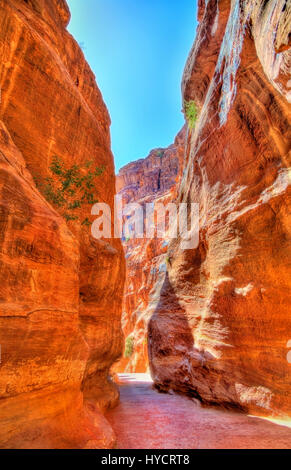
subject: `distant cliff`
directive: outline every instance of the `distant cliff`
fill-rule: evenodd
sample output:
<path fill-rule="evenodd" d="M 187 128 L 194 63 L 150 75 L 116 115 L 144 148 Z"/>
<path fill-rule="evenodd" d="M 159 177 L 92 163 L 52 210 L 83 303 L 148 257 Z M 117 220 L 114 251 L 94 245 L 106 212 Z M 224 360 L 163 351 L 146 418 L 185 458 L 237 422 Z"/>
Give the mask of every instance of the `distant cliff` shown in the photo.
<path fill-rule="evenodd" d="M 125 337 L 125 345 L 124 358 L 114 367 L 114 371 L 145 372 L 148 368 L 148 351 L 147 336 L 148 322 L 156 307 L 158 300 L 159 288 L 163 282 L 166 271 L 167 246 L 168 242 L 162 239 L 133 239 L 123 239 L 126 261 L 126 278 L 123 305 L 122 324 Z M 147 158 L 138 160 L 123 167 L 117 176 L 117 190 L 124 203 L 139 202 L 144 208 L 146 203 L 159 202 L 167 203 L 173 200 L 184 156 L 185 130 L 184 127 L 176 138 L 174 144 L 166 148 L 152 150 Z"/>

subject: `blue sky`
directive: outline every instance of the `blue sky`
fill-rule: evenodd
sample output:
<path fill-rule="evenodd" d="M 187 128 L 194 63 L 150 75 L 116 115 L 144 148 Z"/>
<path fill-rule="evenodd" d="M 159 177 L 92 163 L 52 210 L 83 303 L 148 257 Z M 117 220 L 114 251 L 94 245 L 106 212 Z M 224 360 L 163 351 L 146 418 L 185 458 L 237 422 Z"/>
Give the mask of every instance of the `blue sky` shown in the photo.
<path fill-rule="evenodd" d="M 86 58 L 96 76 L 97 82 L 109 111 L 112 121 L 111 130 L 112 148 L 115 159 L 116 170 L 130 162 L 147 156 L 152 148 L 169 146 L 185 121 L 181 112 L 181 79 L 186 59 L 193 42 L 196 29 L 196 0 L 67 0 L 71 10 L 72 18 L 68 28 L 78 42 L 82 44 Z"/>

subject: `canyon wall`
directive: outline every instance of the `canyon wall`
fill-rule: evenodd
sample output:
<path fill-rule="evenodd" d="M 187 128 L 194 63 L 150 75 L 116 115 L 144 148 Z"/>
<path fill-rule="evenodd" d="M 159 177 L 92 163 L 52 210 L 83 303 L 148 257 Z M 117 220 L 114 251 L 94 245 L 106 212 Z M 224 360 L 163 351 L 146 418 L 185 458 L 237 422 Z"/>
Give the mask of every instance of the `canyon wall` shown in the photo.
<path fill-rule="evenodd" d="M 147 336 L 148 322 L 154 312 L 159 301 L 159 294 L 167 269 L 167 248 L 168 242 L 167 238 L 139 239 L 131 237 L 123 237 L 123 243 L 126 261 L 126 279 L 123 303 L 122 324 L 125 337 L 125 350 L 122 359 L 112 368 L 116 372 L 146 372 L 148 368 L 148 353 Z M 123 204 L 138 203 L 143 207 L 145 214 L 146 204 L 153 203 L 161 203 L 166 204 L 174 199 L 178 179 L 184 156 L 185 128 L 183 128 L 177 136 L 173 145 L 166 148 L 152 150 L 147 158 L 138 160 L 123 167 L 117 176 L 117 192 L 122 198 Z"/>
<path fill-rule="evenodd" d="M 196 39 L 186 64 L 182 85 L 183 97 L 186 101 L 194 100 L 199 109 L 199 118 L 190 136 L 182 178 L 179 187 L 178 202 L 200 203 L 200 236 L 198 248 L 182 251 L 179 238 L 170 242 L 167 255 L 169 262 L 157 305 L 149 323 L 149 351 L 151 371 L 157 388 L 164 391 L 173 390 L 198 398 L 204 403 L 233 407 L 255 414 L 286 417 L 291 415 L 291 366 L 287 360 L 287 343 L 291 338 L 290 291 L 290 176 L 291 58 L 290 27 L 291 3 L 286 1 L 199 0 L 199 23 Z"/>
<path fill-rule="evenodd" d="M 65 0 L 0 0 L 1 107 L 0 112 L 0 209 L 1 219 L 0 264 L 0 340 L 1 347 L 0 402 L 0 448 L 35 448 L 108 448 L 114 445 L 115 437 L 102 412 L 118 401 L 118 390 L 107 377 L 110 366 L 120 355 L 123 341 L 120 322 L 124 277 L 124 256 L 120 240 L 99 241 L 92 238 L 89 224 L 82 224 L 82 220 L 92 220 L 90 203 L 76 209 L 76 220 L 65 221 L 57 204 L 49 203 L 35 183 L 35 179 L 51 177 L 50 167 L 53 156 L 59 156 L 67 167 L 78 165 L 84 169 L 89 159 L 94 166 L 105 168 L 98 178 L 98 199 L 113 207 L 115 181 L 113 157 L 110 148 L 110 119 L 94 77 L 79 46 L 66 29 L 70 16 Z"/>

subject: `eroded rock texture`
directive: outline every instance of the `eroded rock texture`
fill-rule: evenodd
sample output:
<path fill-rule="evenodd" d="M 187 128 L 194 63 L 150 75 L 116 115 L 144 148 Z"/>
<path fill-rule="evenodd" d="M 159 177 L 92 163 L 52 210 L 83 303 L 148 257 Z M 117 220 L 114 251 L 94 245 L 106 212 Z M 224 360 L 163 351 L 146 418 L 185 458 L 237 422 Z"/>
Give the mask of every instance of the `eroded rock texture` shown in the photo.
<path fill-rule="evenodd" d="M 181 250 L 179 239 L 171 242 L 168 249 L 168 270 L 161 290 L 159 303 L 151 319 L 149 327 L 149 348 L 152 373 L 157 387 L 163 390 L 173 389 L 198 397 L 204 402 L 240 408 L 250 413 L 287 416 L 291 415 L 291 366 L 287 360 L 287 342 L 291 339 L 290 294 L 290 157 L 291 77 L 290 20 L 291 2 L 283 0 L 257 1 L 200 0 L 199 5 L 199 24 L 196 39 L 187 61 L 182 86 L 185 100 L 195 100 L 200 109 L 199 119 L 190 139 L 184 173 L 180 184 L 179 201 L 200 203 L 200 240 L 198 248 L 193 250 Z"/>
<path fill-rule="evenodd" d="M 66 223 L 56 208 L 49 204 L 35 185 L 33 177 L 47 177 L 52 156 L 57 155 L 69 166 L 75 163 L 81 165 L 91 159 L 98 166 L 104 165 L 105 171 L 98 181 L 99 199 L 113 206 L 115 183 L 113 159 L 110 149 L 109 117 L 93 75 L 78 45 L 66 30 L 70 15 L 65 0 L 0 0 L 1 103 L 0 114 L 1 125 L 0 130 L 1 187 L 0 200 L 1 227 L 0 256 L 0 342 L 1 346 L 0 405 L 0 448 L 16 447 L 23 448 L 111 447 L 114 443 L 113 431 L 100 412 L 117 401 L 119 393 L 107 378 L 110 366 L 120 354 L 122 342 L 120 320 L 124 273 L 123 251 L 119 240 L 112 239 L 107 243 L 94 240 L 90 234 L 90 228 L 79 223 L 85 217 L 90 217 L 90 205 L 79 210 L 79 220 Z"/>
<path fill-rule="evenodd" d="M 126 342 L 125 354 L 128 349 L 127 344 L 131 340 L 133 347 L 133 353 L 124 358 L 113 368 L 116 372 L 145 372 L 148 368 L 148 357 L 147 334 L 148 322 L 155 310 L 159 301 L 159 294 L 167 269 L 167 252 L 168 240 L 160 238 L 146 239 L 129 238 L 123 238 L 123 243 L 126 260 L 126 278 L 123 304 L 122 325 Z M 166 204 L 175 198 L 175 192 L 180 170 L 184 157 L 185 128 L 176 137 L 174 144 L 165 149 L 156 149 L 150 152 L 148 157 L 129 164 L 122 168 L 117 176 L 117 190 L 122 199 L 124 204 L 136 202 L 142 205 L 145 213 L 146 204 L 153 203 L 161 203 Z"/>

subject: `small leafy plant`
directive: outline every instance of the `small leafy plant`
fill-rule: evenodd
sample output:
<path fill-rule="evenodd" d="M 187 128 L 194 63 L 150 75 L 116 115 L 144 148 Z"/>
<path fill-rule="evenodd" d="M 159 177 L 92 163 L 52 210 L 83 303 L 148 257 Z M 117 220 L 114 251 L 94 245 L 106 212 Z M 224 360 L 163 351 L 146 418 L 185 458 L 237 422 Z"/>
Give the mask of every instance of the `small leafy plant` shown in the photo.
<path fill-rule="evenodd" d="M 93 168 L 93 161 L 86 161 L 83 166 L 75 164 L 67 168 L 60 157 L 54 156 L 49 168 L 51 175 L 43 179 L 39 178 L 35 178 L 36 184 L 48 201 L 57 207 L 63 217 L 68 221 L 79 221 L 78 210 L 87 205 L 92 205 L 98 202 L 96 189 L 97 185 L 96 180 L 104 171 L 104 167 L 99 167 Z M 91 224 L 87 216 L 80 224 L 88 226 Z"/>
<path fill-rule="evenodd" d="M 188 101 L 185 101 L 184 104 L 184 109 L 185 115 L 189 128 L 192 129 L 194 128 L 198 117 L 198 109 L 196 103 L 192 100 Z"/>
<path fill-rule="evenodd" d="M 126 339 L 125 344 L 125 350 L 124 354 L 125 358 L 130 358 L 132 355 L 134 351 L 134 340 L 132 336 L 128 336 Z"/>

